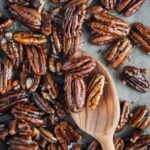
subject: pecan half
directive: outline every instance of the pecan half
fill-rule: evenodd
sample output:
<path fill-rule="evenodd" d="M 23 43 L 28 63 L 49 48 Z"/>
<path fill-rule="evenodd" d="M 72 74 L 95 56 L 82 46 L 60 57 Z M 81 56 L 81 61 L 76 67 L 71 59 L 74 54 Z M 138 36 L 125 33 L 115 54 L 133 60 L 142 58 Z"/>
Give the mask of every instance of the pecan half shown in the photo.
<path fill-rule="evenodd" d="M 112 67 L 117 68 L 121 66 L 126 60 L 130 55 L 132 51 L 132 45 L 129 39 L 125 38 L 123 39 L 121 39 L 118 41 L 110 48 L 109 49 L 106 53 L 106 57 L 107 61 L 111 64 Z"/>
<path fill-rule="evenodd" d="M 149 83 L 147 79 L 146 78 L 146 71 L 147 71 L 146 69 L 142 69 L 131 66 L 128 66 L 124 67 L 124 69 L 122 75 L 121 73 L 121 78 L 124 84 L 126 84 L 132 87 L 138 91 L 143 92 L 147 92 L 149 89 Z"/>
<path fill-rule="evenodd" d="M 47 67 L 46 60 L 47 59 L 46 54 L 46 49 L 42 46 L 38 46 L 34 45 L 36 46 L 26 46 L 27 56 L 29 60 L 29 62 L 34 73 L 39 76 L 44 75 L 45 75 L 47 71 Z"/>
<path fill-rule="evenodd" d="M 123 0 L 119 2 L 117 9 L 119 12 L 123 12 L 124 16 L 127 17 L 131 16 L 137 12 L 143 4 L 145 1 L 146 0 Z"/>
<path fill-rule="evenodd" d="M 90 82 L 87 89 L 87 102 L 86 106 L 91 109 L 92 109 L 92 110 L 96 108 L 99 103 L 101 96 L 103 93 L 105 82 L 105 77 L 102 75 L 98 73 L 94 76 L 93 77 Z"/>
<path fill-rule="evenodd" d="M 116 132 L 118 132 L 122 131 L 125 127 L 129 119 L 130 111 L 130 103 L 126 101 L 124 101 L 120 103 L 121 111 L 120 115 L 120 119 L 117 127 Z"/>
<path fill-rule="evenodd" d="M 66 76 L 65 79 L 65 91 L 66 101 L 68 108 L 69 109 L 73 112 L 79 112 L 83 109 L 85 105 L 86 89 L 86 85 L 82 77 L 74 76 L 76 77 L 70 76 Z"/>
<path fill-rule="evenodd" d="M 66 122 L 61 122 L 61 123 L 56 125 L 54 131 L 57 138 L 62 147 L 65 148 L 67 147 L 67 145 L 73 142 L 76 142 L 82 138 L 81 135 L 80 135 Z"/>
<path fill-rule="evenodd" d="M 134 25 L 134 29 L 131 31 L 130 36 L 131 40 L 139 47 L 143 49 L 145 52 L 149 54 L 150 52 L 150 28 L 146 26 L 141 23 L 135 23 Z"/>
<path fill-rule="evenodd" d="M 12 113 L 14 117 L 18 120 L 22 121 L 23 120 L 33 124 L 36 126 L 41 126 L 45 124 L 46 123 L 44 119 L 42 117 L 44 114 L 44 112 L 39 111 L 39 109 L 37 107 L 29 105 L 19 105 L 15 106 L 12 110 Z"/>
<path fill-rule="evenodd" d="M 14 22 L 12 19 L 7 19 L 1 22 L 0 23 L 0 33 L 5 31 L 11 27 L 13 26 Z"/>
<path fill-rule="evenodd" d="M 46 43 L 47 41 L 45 36 L 40 34 L 35 34 L 32 32 L 17 32 L 13 34 L 13 38 L 16 42 L 21 43 L 27 45 L 33 45 L 40 44 L 41 45 Z"/>
<path fill-rule="evenodd" d="M 12 17 L 21 22 L 32 29 L 34 29 L 39 30 L 41 25 L 41 14 L 35 9 L 21 6 L 17 4 L 12 4 L 11 6 L 10 4 L 9 10 Z"/>
<path fill-rule="evenodd" d="M 129 123 L 132 127 L 136 128 L 143 129 L 143 130 L 149 127 L 150 126 L 150 122 L 149 109 L 147 106 L 138 106 L 133 114 L 133 116 L 130 120 Z"/>
<path fill-rule="evenodd" d="M 87 149 L 88 150 L 100 150 L 101 148 L 100 144 L 96 141 L 92 141 L 94 142 L 91 142 Z"/>
<path fill-rule="evenodd" d="M 124 150 L 124 143 L 123 139 L 119 138 L 114 138 L 114 145 L 116 150 Z"/>
<path fill-rule="evenodd" d="M 111 10 L 115 8 L 117 4 L 118 0 L 101 0 L 101 4 L 108 10 Z"/>
<path fill-rule="evenodd" d="M 36 104 L 40 109 L 48 114 L 53 114 L 54 112 L 54 110 L 48 101 L 44 99 L 37 93 L 33 93 L 32 96 L 33 102 L 34 100 Z"/>
<path fill-rule="evenodd" d="M 62 69 L 66 74 L 71 75 L 84 76 L 90 73 L 95 69 L 96 65 L 96 63 L 94 59 L 90 57 L 86 56 L 81 57 L 83 56 L 77 58 L 73 58 L 64 63 L 64 64 L 62 68 Z"/>

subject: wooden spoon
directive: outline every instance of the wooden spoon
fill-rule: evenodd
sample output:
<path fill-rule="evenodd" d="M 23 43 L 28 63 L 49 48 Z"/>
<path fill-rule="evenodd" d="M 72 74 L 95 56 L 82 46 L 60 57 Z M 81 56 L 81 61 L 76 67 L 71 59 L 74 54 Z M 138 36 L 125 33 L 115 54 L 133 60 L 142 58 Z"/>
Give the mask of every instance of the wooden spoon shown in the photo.
<path fill-rule="evenodd" d="M 71 113 L 72 116 L 75 122 L 78 126 L 79 128 L 92 136 L 99 141 L 103 149 L 104 150 L 115 150 L 115 148 L 113 142 L 113 136 L 119 120 L 120 113 L 120 109 L 119 100 L 117 94 L 116 88 L 112 78 L 107 70 L 104 66 L 103 64 L 96 60 L 97 64 L 96 68 L 94 71 L 94 73 L 100 73 L 105 76 L 106 82 L 105 89 L 104 87 L 104 92 L 100 100 L 100 102 L 96 109 L 94 110 L 90 110 L 87 108 L 85 108 L 82 112 L 78 113 Z M 94 60 L 95 58 L 86 52 L 82 51 L 83 52 L 77 52 L 71 57 L 75 58 L 84 56 L 88 56 L 93 58 Z"/>

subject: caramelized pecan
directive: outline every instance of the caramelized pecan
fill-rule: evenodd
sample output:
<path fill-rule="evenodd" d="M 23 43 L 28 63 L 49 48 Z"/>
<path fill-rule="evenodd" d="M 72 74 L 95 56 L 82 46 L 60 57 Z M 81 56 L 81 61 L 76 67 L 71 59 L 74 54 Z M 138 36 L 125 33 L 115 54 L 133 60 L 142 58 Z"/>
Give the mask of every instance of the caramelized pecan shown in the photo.
<path fill-rule="evenodd" d="M 128 66 L 124 67 L 124 69 L 122 75 L 121 73 L 121 78 L 124 84 L 127 84 L 132 87 L 138 91 L 143 92 L 147 92 L 149 89 L 149 83 L 147 79 L 146 78 L 146 74 L 147 70 L 145 69 L 138 68 L 131 66 Z"/>
<path fill-rule="evenodd" d="M 109 49 L 106 53 L 106 57 L 107 61 L 111 64 L 112 67 L 117 68 L 121 66 L 126 60 L 130 55 L 132 50 L 132 45 L 129 39 L 125 38 L 123 39 L 121 39 L 118 41 L 110 48 Z"/>
<path fill-rule="evenodd" d="M 142 6 L 145 1 L 146 0 L 123 0 L 119 2 L 117 9 L 119 12 L 123 12 L 125 17 L 127 17 L 131 16 L 138 11 L 141 6 Z"/>
<path fill-rule="evenodd" d="M 92 141 L 94 142 L 91 142 L 87 149 L 88 150 L 100 150 L 101 148 L 100 144 L 96 141 Z"/>
<path fill-rule="evenodd" d="M 8 29 L 13 25 L 14 21 L 11 19 L 5 19 L 4 21 L 0 22 L 0 33 L 3 32 Z"/>
<path fill-rule="evenodd" d="M 120 103 L 121 110 L 120 115 L 120 119 L 117 127 L 116 132 L 118 132 L 122 131 L 125 127 L 129 119 L 130 109 L 130 103 L 126 101 L 124 101 Z"/>
<path fill-rule="evenodd" d="M 17 32 L 13 34 L 13 38 L 16 42 L 21 43 L 27 45 L 27 44 L 32 45 L 40 44 L 41 45 L 46 43 L 47 41 L 45 36 L 40 34 L 35 34 L 32 32 Z"/>
<path fill-rule="evenodd" d="M 44 112 L 39 111 L 39 109 L 37 107 L 29 105 L 19 105 L 15 106 L 12 110 L 12 113 L 14 117 L 18 120 L 22 121 L 23 120 L 33 124 L 33 125 L 37 126 L 41 126 L 45 124 L 46 123 L 44 119 L 42 117 L 44 114 Z"/>
<path fill-rule="evenodd" d="M 134 29 L 131 31 L 130 36 L 131 40 L 139 47 L 143 49 L 145 52 L 149 54 L 150 52 L 150 28 L 146 26 L 141 23 L 135 23 L 134 25 Z"/>
<path fill-rule="evenodd" d="M 124 150 L 124 141 L 120 138 L 114 138 L 114 142 L 115 150 Z"/>
<path fill-rule="evenodd" d="M 44 75 L 45 75 L 47 71 L 47 67 L 46 60 L 47 59 L 46 54 L 46 49 L 42 46 L 26 46 L 27 56 L 29 60 L 29 62 L 34 73 L 39 76 Z"/>
<path fill-rule="evenodd" d="M 133 116 L 130 120 L 129 123 L 132 127 L 136 128 L 143 129 L 143 130 L 149 127 L 150 126 L 150 122 L 149 109 L 147 106 L 138 106 L 133 114 Z"/>
<path fill-rule="evenodd" d="M 85 105 L 86 89 L 86 85 L 82 77 L 74 76 L 76 77 L 69 75 L 71 76 L 66 76 L 65 79 L 65 91 L 66 101 L 68 108 L 69 109 L 73 112 L 79 112 L 83 109 Z"/>
<path fill-rule="evenodd" d="M 117 4 L 118 0 L 101 0 L 101 4 L 108 10 L 111 10 L 115 8 Z"/>
<path fill-rule="evenodd" d="M 40 29 L 41 23 L 41 14 L 35 9 L 22 6 L 21 6 L 17 4 L 12 4 L 11 6 L 10 4 L 9 10 L 12 17 L 21 22 L 32 29 L 36 29 L 36 30 Z"/>
<path fill-rule="evenodd" d="M 103 93 L 105 82 L 105 77 L 102 75 L 98 73 L 94 76 L 93 77 L 90 82 L 87 89 L 87 104 L 86 104 L 88 108 L 93 109 L 95 109 L 99 103 L 101 96 Z"/>

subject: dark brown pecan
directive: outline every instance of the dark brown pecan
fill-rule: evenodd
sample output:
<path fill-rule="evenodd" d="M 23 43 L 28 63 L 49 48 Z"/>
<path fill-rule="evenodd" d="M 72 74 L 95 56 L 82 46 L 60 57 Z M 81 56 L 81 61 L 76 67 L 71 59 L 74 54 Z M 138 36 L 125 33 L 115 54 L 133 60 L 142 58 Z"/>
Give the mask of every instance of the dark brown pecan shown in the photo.
<path fill-rule="evenodd" d="M 49 71 L 53 72 L 54 73 L 62 74 L 62 62 L 56 58 L 54 57 L 50 57 L 49 60 L 48 64 L 49 62 Z"/>
<path fill-rule="evenodd" d="M 5 124 L 0 124 L 0 139 L 1 139 L 5 138 L 8 134 L 8 130 Z"/>
<path fill-rule="evenodd" d="M 33 124 L 36 126 L 41 126 L 45 124 L 46 123 L 44 119 L 42 117 L 44 114 L 44 112 L 39 111 L 39 109 L 37 107 L 29 105 L 19 105 L 15 106 L 12 110 L 12 113 L 14 117 L 18 120 L 22 121 L 23 120 Z"/>
<path fill-rule="evenodd" d="M 124 84 L 126 84 L 132 87 L 138 91 L 143 92 L 147 92 L 149 89 L 149 82 L 146 78 L 146 69 L 137 68 L 132 66 L 127 66 L 125 67 L 124 68 L 122 75 L 121 73 L 121 78 Z"/>
<path fill-rule="evenodd" d="M 40 44 L 41 45 L 46 43 L 47 41 L 45 36 L 40 34 L 35 34 L 32 32 L 17 32 L 13 34 L 13 38 L 16 42 L 21 43 L 26 45 L 30 44 L 28 45 L 33 45 Z"/>
<path fill-rule="evenodd" d="M 113 68 L 117 68 L 121 66 L 125 61 L 126 61 L 127 57 L 128 59 L 132 51 L 132 45 L 129 39 L 125 38 L 121 39 L 118 41 L 111 47 L 109 49 L 106 53 L 106 58 L 109 63 L 110 63 Z"/>
<path fill-rule="evenodd" d="M 95 21 L 93 21 L 90 25 L 91 28 L 94 35 L 94 37 L 91 42 L 92 42 L 92 44 L 100 45 L 104 45 L 114 41 L 122 37 L 124 37 L 129 34 L 130 30 L 130 28 L 129 26 L 126 22 L 121 19 L 114 16 L 105 12 L 101 12 L 99 13 L 94 15 Z"/>
<path fill-rule="evenodd" d="M 105 82 L 105 77 L 102 75 L 98 73 L 94 76 L 93 77 L 90 82 L 87 89 L 87 102 L 86 106 L 90 109 L 92 109 L 92 110 L 96 108 L 99 103 L 101 96 L 103 93 Z"/>
<path fill-rule="evenodd" d="M 32 96 L 33 101 L 35 101 L 36 105 L 43 111 L 48 114 L 54 114 L 54 110 L 48 101 L 44 99 L 37 93 L 33 93 Z"/>
<path fill-rule="evenodd" d="M 76 77 L 69 75 L 71 76 L 66 76 L 65 79 L 65 90 L 66 102 L 69 110 L 71 110 L 73 112 L 79 112 L 83 109 L 85 105 L 86 89 L 86 84 L 83 79 L 82 77 L 74 76 Z"/>
<path fill-rule="evenodd" d="M 134 29 L 131 31 L 130 36 L 130 37 L 135 44 L 139 47 L 143 49 L 145 52 L 149 54 L 150 52 L 150 28 L 146 26 L 141 23 L 135 23 L 134 25 Z"/>
<path fill-rule="evenodd" d="M 61 123 L 56 125 L 54 131 L 57 138 L 59 142 L 64 149 L 68 146 L 67 145 L 73 142 L 76 142 L 82 138 L 80 134 L 79 134 L 66 122 L 61 122 Z"/>
<path fill-rule="evenodd" d="M 57 141 L 57 140 L 51 132 L 46 129 L 45 129 L 41 127 L 42 128 L 39 128 L 40 133 L 45 140 L 51 143 L 56 143 Z"/>
<path fill-rule="evenodd" d="M 101 4 L 108 10 L 110 10 L 114 9 L 117 5 L 118 0 L 101 0 Z"/>
<path fill-rule="evenodd" d="M 114 138 L 114 142 L 115 150 L 124 150 L 124 143 L 123 139 L 119 138 Z"/>
<path fill-rule="evenodd" d="M 138 11 L 141 6 L 142 6 L 145 1 L 146 0 L 123 0 L 119 2 L 117 9 L 119 12 L 123 12 L 125 17 L 127 17 L 131 16 Z"/>
<path fill-rule="evenodd" d="M 23 90 L 29 90 L 31 92 L 35 92 L 39 85 L 41 77 L 37 75 L 34 73 L 33 72 L 31 68 L 32 67 L 27 64 L 29 63 L 25 63 L 22 65 L 22 69 L 20 73 L 20 84 Z"/>
<path fill-rule="evenodd" d="M 0 23 L 0 33 L 5 31 L 11 27 L 13 25 L 14 21 L 11 19 L 7 19 L 1 22 Z"/>
<path fill-rule="evenodd" d="M 73 58 L 64 63 L 63 68 L 62 66 L 62 70 L 67 74 L 70 75 L 85 76 L 92 72 L 95 68 L 96 67 L 96 63 L 94 59 L 90 57 L 86 56 L 80 56 L 76 58 Z"/>
<path fill-rule="evenodd" d="M 8 131 L 10 135 L 14 135 L 17 134 L 17 120 L 11 120 L 9 123 L 9 131 Z"/>
<path fill-rule="evenodd" d="M 100 150 L 101 148 L 100 144 L 96 141 L 92 141 L 94 142 L 91 142 L 87 149 L 88 150 Z"/>
<path fill-rule="evenodd" d="M 27 26 L 33 29 L 39 30 L 41 25 L 41 14 L 35 9 L 21 6 L 17 4 L 12 4 L 11 6 L 10 4 L 9 10 L 12 17 L 21 22 Z"/>
<path fill-rule="evenodd" d="M 133 116 L 130 120 L 129 123 L 132 127 L 136 128 L 143 129 L 143 130 L 149 127 L 150 126 L 150 122 L 149 109 L 147 106 L 138 106 L 133 114 Z"/>
<path fill-rule="evenodd" d="M 121 110 L 120 115 L 120 119 L 117 127 L 116 132 L 119 132 L 123 130 L 127 124 L 128 120 L 129 120 L 130 110 L 130 103 L 126 101 L 124 101 L 120 103 Z"/>
<path fill-rule="evenodd" d="M 42 46 L 38 46 L 34 45 L 36 46 L 26 46 L 27 56 L 29 60 L 29 62 L 34 73 L 39 76 L 44 75 L 45 75 L 47 71 L 47 67 L 46 60 L 47 58 L 46 53 L 46 49 Z"/>
<path fill-rule="evenodd" d="M 32 140 L 31 136 L 15 136 L 8 141 L 9 147 L 10 150 L 27 150 L 25 149 L 32 150 L 38 150 L 39 148 L 38 144 L 34 141 Z"/>

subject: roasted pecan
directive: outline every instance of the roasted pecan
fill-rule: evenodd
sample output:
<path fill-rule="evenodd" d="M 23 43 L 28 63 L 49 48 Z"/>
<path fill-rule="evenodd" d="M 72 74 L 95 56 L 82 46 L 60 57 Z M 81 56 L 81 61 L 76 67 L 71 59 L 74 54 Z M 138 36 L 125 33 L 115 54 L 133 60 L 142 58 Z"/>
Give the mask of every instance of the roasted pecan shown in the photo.
<path fill-rule="evenodd" d="M 48 114 L 53 114 L 54 112 L 54 110 L 48 101 L 44 99 L 37 93 L 33 93 L 32 96 L 33 102 L 34 100 L 36 104 L 40 109 Z"/>
<path fill-rule="evenodd" d="M 29 60 L 29 62 L 33 71 L 35 74 L 40 76 L 46 74 L 47 70 L 47 66 L 46 61 L 47 57 L 46 56 L 46 49 L 42 46 L 38 46 L 34 45 L 36 46 L 26 46 L 27 56 Z"/>
<path fill-rule="evenodd" d="M 124 37 L 129 34 L 130 28 L 128 24 L 124 21 L 121 19 L 109 14 L 105 12 L 101 12 L 99 13 L 94 15 L 95 21 L 93 21 L 90 25 L 91 28 L 94 35 L 94 37 L 91 42 L 92 42 L 92 44 L 100 45 L 104 45 L 114 41 L 122 37 Z"/>
<path fill-rule="evenodd" d="M 41 126 L 45 124 L 46 123 L 44 119 L 42 117 L 44 114 L 44 112 L 39 111 L 39 109 L 37 107 L 29 105 L 19 105 L 15 106 L 12 110 L 12 113 L 14 117 L 18 120 L 22 121 L 23 120 L 33 124 L 36 126 Z"/>
<path fill-rule="evenodd" d="M 100 144 L 96 141 L 92 141 L 94 142 L 91 142 L 87 149 L 88 150 L 100 150 L 101 148 Z"/>
<path fill-rule="evenodd" d="M 124 143 L 123 139 L 119 138 L 114 138 L 114 145 L 116 150 L 124 150 Z"/>
<path fill-rule="evenodd" d="M 130 36 L 130 37 L 135 44 L 139 47 L 143 49 L 145 52 L 149 54 L 150 52 L 150 28 L 146 26 L 141 23 L 135 23 L 134 25 L 134 29 L 131 31 Z"/>
<path fill-rule="evenodd" d="M 32 140 L 31 136 L 15 136 L 8 141 L 9 147 L 9 149 L 14 150 L 26 150 L 24 149 L 33 150 L 38 150 L 39 149 L 38 144 L 34 141 Z"/>
<path fill-rule="evenodd" d="M 0 124 L 0 139 L 1 139 L 5 138 L 8 134 L 8 130 L 5 124 Z"/>
<path fill-rule="evenodd" d="M 13 25 L 14 21 L 11 19 L 5 19 L 4 21 L 0 22 L 0 33 L 3 32 L 8 29 Z"/>
<path fill-rule="evenodd" d="M 147 92 L 149 89 L 149 83 L 147 79 L 146 78 L 146 74 L 147 70 L 145 69 L 138 68 L 131 66 L 128 66 L 124 67 L 124 69 L 122 75 L 121 73 L 121 78 L 124 84 L 127 84 L 132 87 L 138 91 L 143 92 Z"/>
<path fill-rule="evenodd" d="M 101 4 L 108 10 L 110 10 L 114 9 L 117 5 L 118 0 L 101 0 Z"/>
<path fill-rule="evenodd" d="M 35 9 L 22 6 L 21 6 L 17 4 L 12 4 L 11 6 L 10 4 L 9 10 L 12 17 L 21 22 L 27 26 L 33 29 L 39 30 L 41 25 L 41 14 Z"/>
<path fill-rule="evenodd" d="M 51 132 L 41 127 L 42 128 L 39 128 L 40 133 L 45 140 L 51 143 L 56 143 L 57 141 L 57 140 Z"/>
<path fill-rule="evenodd" d="M 90 57 L 86 56 L 80 56 L 76 58 L 72 58 L 70 59 L 66 62 L 64 64 L 62 68 L 62 69 L 66 74 L 71 75 L 75 75 L 82 76 L 82 75 L 84 76 L 90 73 L 91 73 L 91 70 L 92 72 L 94 68 L 95 70 L 96 64 L 96 63 L 94 59 Z"/>
<path fill-rule="evenodd" d="M 126 60 L 130 55 L 132 51 L 132 45 L 129 39 L 125 38 L 123 39 L 121 39 L 118 41 L 110 48 L 109 49 L 106 53 L 106 57 L 107 61 L 111 64 L 112 67 L 117 68 L 121 66 Z"/>
<path fill-rule="evenodd" d="M 133 114 L 133 116 L 130 120 L 129 123 L 132 127 L 141 129 L 145 129 L 149 127 L 150 126 L 150 122 L 149 109 L 147 106 L 138 106 Z"/>
<path fill-rule="evenodd" d="M 116 132 L 118 132 L 122 131 L 125 127 L 129 119 L 130 109 L 130 103 L 126 101 L 124 101 L 120 103 L 121 110 L 120 115 L 120 119 L 117 127 Z"/>
<path fill-rule="evenodd" d="M 99 103 L 101 96 L 103 93 L 105 82 L 105 77 L 102 75 L 98 73 L 94 76 L 93 77 L 90 82 L 87 89 L 87 104 L 86 104 L 88 108 L 93 109 L 95 109 Z"/>
<path fill-rule="evenodd" d="M 73 142 L 76 142 L 82 138 L 80 134 L 79 134 L 66 122 L 61 122 L 61 123 L 56 125 L 54 131 L 57 138 L 59 142 L 65 150 L 66 146 L 67 148 L 67 145 Z"/>
<path fill-rule="evenodd" d="M 32 32 L 17 32 L 13 34 L 13 39 L 19 43 L 26 44 L 27 46 L 27 44 L 32 45 L 41 44 L 39 45 L 44 44 L 47 42 L 47 41 L 45 36 L 40 34 L 35 34 Z"/>
<path fill-rule="evenodd" d="M 54 57 L 50 57 L 49 60 L 49 71 L 53 72 L 54 73 L 62 74 L 62 61 L 61 61 Z"/>
<path fill-rule="evenodd" d="M 66 101 L 68 108 L 69 109 L 73 112 L 79 112 L 83 109 L 85 105 L 86 89 L 86 85 L 82 77 L 75 76 L 75 77 L 70 75 L 65 77 L 65 91 Z"/>
<path fill-rule="evenodd" d="M 138 11 L 141 6 L 142 6 L 145 1 L 146 0 L 123 0 L 119 2 L 117 9 L 119 12 L 123 12 L 125 17 L 127 17 L 131 16 Z"/>
<path fill-rule="evenodd" d="M 37 75 L 34 73 L 33 72 L 31 68 L 28 64 L 29 63 L 25 63 L 22 65 L 22 69 L 20 75 L 20 84 L 23 90 L 29 90 L 31 92 L 35 92 L 39 85 L 41 77 Z"/>

